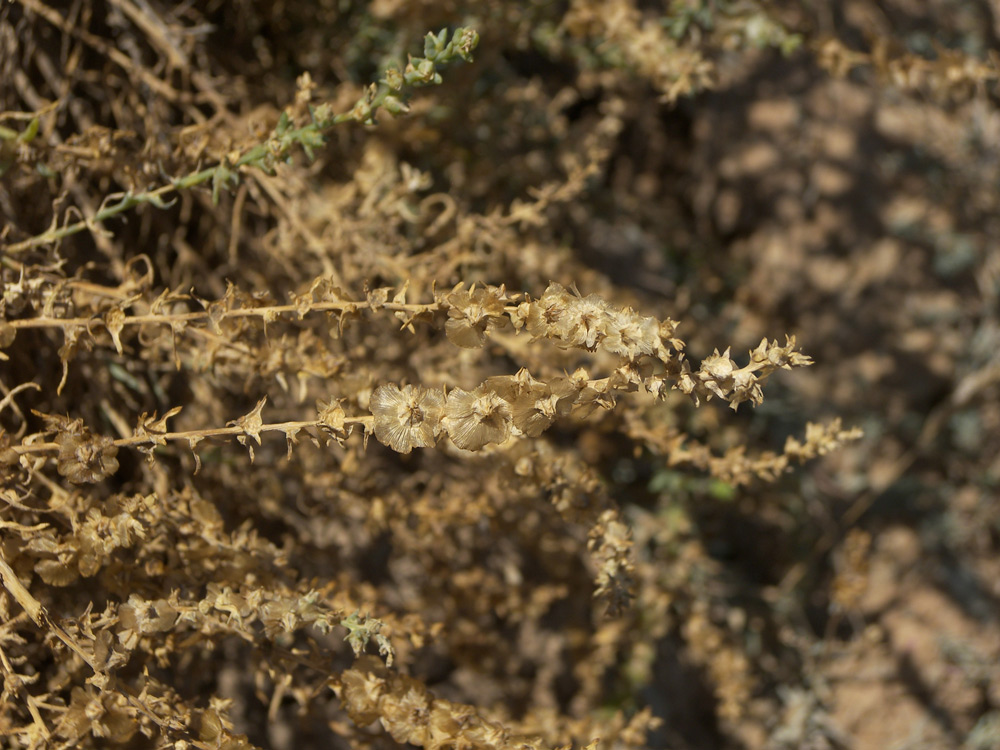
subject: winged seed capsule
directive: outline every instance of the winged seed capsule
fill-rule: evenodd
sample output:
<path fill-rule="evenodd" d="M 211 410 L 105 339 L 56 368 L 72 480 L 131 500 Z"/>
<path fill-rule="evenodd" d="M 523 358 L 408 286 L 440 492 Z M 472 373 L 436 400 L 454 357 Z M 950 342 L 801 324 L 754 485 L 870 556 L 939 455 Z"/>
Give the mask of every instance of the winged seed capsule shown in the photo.
<path fill-rule="evenodd" d="M 374 428 L 376 439 L 399 453 L 408 453 L 415 447 L 432 447 L 440 430 L 444 401 L 442 393 L 417 386 L 407 385 L 401 389 L 393 383 L 377 387 L 370 400 L 370 408 L 374 418 Z"/>

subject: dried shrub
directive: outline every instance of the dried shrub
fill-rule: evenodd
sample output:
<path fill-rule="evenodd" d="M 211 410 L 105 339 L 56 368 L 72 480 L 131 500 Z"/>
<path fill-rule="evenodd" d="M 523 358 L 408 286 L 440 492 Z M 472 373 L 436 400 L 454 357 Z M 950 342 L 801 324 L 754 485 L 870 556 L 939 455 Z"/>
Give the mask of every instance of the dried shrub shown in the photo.
<path fill-rule="evenodd" d="M 996 81 L 996 62 L 947 49 L 930 58 L 881 41 L 864 51 L 806 12 L 755 2 L 426 3 L 210 4 L 81 0 L 65 10 L 38 0 L 0 5 L 0 674 L 0 744 L 14 748 L 108 747 L 249 748 L 418 746 L 427 748 L 836 747 L 839 739 L 817 679 L 820 644 L 865 614 L 877 535 L 852 527 L 875 499 L 857 496 L 830 521 L 809 488 L 857 465 L 864 413 L 854 409 L 843 384 L 881 364 L 849 363 L 831 343 L 824 288 L 846 308 L 866 289 L 822 284 L 851 275 L 827 258 L 784 269 L 761 237 L 739 244 L 741 214 L 727 185 L 759 162 L 705 166 L 723 140 L 687 154 L 717 98 L 744 88 L 746 73 L 780 65 L 826 83 L 829 76 L 902 96 L 929 96 L 941 110 L 983 100 Z M 982 365 L 949 402 L 958 411 L 995 384 L 995 370 Z M 774 208 L 802 219 L 815 195 L 790 178 Z M 914 336 L 904 344 L 941 369 L 953 362 L 951 344 Z M 830 633 L 817 633 L 800 613 L 816 605 L 803 583 L 819 583 Z M 828 456 L 835 459 L 807 476 L 798 466 Z M 950 411 L 921 435 L 925 448 Z M 760 158 L 780 175 L 780 153 Z"/>

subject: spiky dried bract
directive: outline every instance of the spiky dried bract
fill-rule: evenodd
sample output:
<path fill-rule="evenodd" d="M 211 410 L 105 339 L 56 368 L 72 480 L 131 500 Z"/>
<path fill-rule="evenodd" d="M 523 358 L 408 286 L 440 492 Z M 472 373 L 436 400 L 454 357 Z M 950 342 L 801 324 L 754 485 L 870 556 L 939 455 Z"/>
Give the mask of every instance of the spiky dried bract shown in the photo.
<path fill-rule="evenodd" d="M 527 316 L 527 329 L 533 336 L 550 338 L 566 346 L 594 350 L 607 334 L 606 330 L 609 320 L 607 303 L 600 297 L 592 294 L 585 298 L 570 293 L 562 285 L 552 282 L 536 302 L 530 303 Z"/>
<path fill-rule="evenodd" d="M 124 327 L 124 322 L 126 318 L 124 310 L 120 306 L 111 309 L 104 315 L 104 323 L 113 341 L 115 348 L 119 355 L 123 353 L 123 347 L 120 338 L 121 333 Z"/>
<path fill-rule="evenodd" d="M 811 360 L 797 351 L 793 337 L 783 346 L 765 341 L 751 355 L 751 363 L 739 369 L 727 352 L 706 357 L 697 372 L 666 347 L 679 351 L 684 346 L 672 338 L 674 323 L 638 316 L 628 309 L 614 309 L 593 299 L 574 297 L 554 283 L 538 303 L 528 302 L 517 309 L 525 313 L 529 331 L 565 342 L 576 341 L 579 348 L 589 348 L 577 334 L 609 330 L 610 321 L 617 325 L 610 335 L 603 333 L 592 341 L 611 345 L 623 362 L 606 378 L 592 379 L 583 367 L 545 383 L 534 378 L 524 367 L 514 376 L 493 376 L 471 392 L 457 387 L 449 392 L 442 413 L 438 410 L 440 394 L 435 392 L 432 405 L 420 400 L 430 398 L 427 391 L 409 385 L 402 391 L 395 385 L 379 386 L 369 405 L 375 418 L 376 437 L 384 444 L 406 454 L 413 447 L 431 446 L 442 428 L 459 448 L 476 451 L 487 445 L 505 442 L 511 432 L 537 438 L 561 415 L 584 419 L 599 408 L 614 409 L 618 392 L 634 392 L 641 387 L 663 399 L 673 378 L 674 387 L 698 399 L 719 397 L 735 408 L 746 399 L 759 404 L 763 397 L 761 384 L 773 371 L 811 364 Z M 582 311 L 576 323 L 567 322 L 573 310 Z M 568 298 L 562 312 L 553 313 Z"/>
<path fill-rule="evenodd" d="M 408 453 L 415 447 L 430 447 L 434 445 L 441 427 L 444 403 L 444 398 L 441 392 L 407 384 L 401 388 L 393 384 L 378 386 L 371 396 L 369 407 L 374 417 L 374 430 L 376 438 L 383 444 L 400 453 Z"/>
<path fill-rule="evenodd" d="M 628 360 L 635 360 L 642 356 L 655 355 L 661 347 L 661 323 L 652 317 L 638 315 L 630 308 L 623 309 L 608 311 L 607 335 L 602 342 L 603 348 Z"/>
<path fill-rule="evenodd" d="M 465 348 L 479 348 L 484 345 L 489 331 L 495 329 L 502 329 L 510 326 L 510 320 L 506 317 L 505 307 L 509 299 L 504 286 L 479 288 L 474 285 L 466 291 L 464 283 L 460 283 L 448 294 L 444 296 L 443 302 L 447 307 L 449 317 L 445 325 L 446 334 L 449 340 L 456 345 Z"/>
<path fill-rule="evenodd" d="M 595 293 L 583 298 L 571 296 L 566 314 L 562 318 L 561 324 L 556 327 L 554 332 L 559 340 L 570 346 L 593 350 L 606 338 L 611 321 L 608 303 Z"/>
<path fill-rule="evenodd" d="M 510 405 L 512 423 L 515 430 L 530 437 L 537 437 L 549 427 L 557 415 L 557 400 L 548 384 L 534 378 L 527 369 L 523 368 L 511 376 L 496 376 L 487 379 L 483 385 L 494 392 Z"/>
<path fill-rule="evenodd" d="M 511 412 L 514 426 L 522 433 L 530 437 L 538 437 L 551 425 L 558 415 L 558 398 L 547 384 L 541 383 L 530 387 L 520 394 L 513 400 Z"/>
<path fill-rule="evenodd" d="M 58 446 L 57 468 L 60 474 L 75 484 L 86 484 L 99 482 L 115 473 L 120 468 L 117 458 L 118 448 L 110 437 L 93 435 L 79 421 L 75 429 L 62 432 L 54 439 Z"/>
<path fill-rule="evenodd" d="M 388 673 L 383 664 L 368 657 L 363 657 L 355 663 L 354 667 L 343 672 L 340 678 L 340 697 L 347 712 L 353 722 L 362 728 L 379 718 L 380 703 L 388 690 L 387 678 Z"/>
<path fill-rule="evenodd" d="M 227 422 L 227 426 L 239 427 L 243 434 L 237 435 L 237 442 L 247 447 L 251 463 L 254 461 L 255 453 L 251 441 L 261 444 L 261 432 L 264 426 L 261 412 L 267 401 L 266 396 L 259 400 L 253 409 L 248 413 L 234 420 Z"/>
<path fill-rule="evenodd" d="M 912 52 L 892 38 L 875 37 L 869 52 L 855 50 L 836 37 L 827 37 L 815 46 L 815 56 L 818 64 L 833 75 L 842 78 L 859 68 L 871 67 L 879 78 L 895 87 L 931 95 L 941 101 L 965 101 L 988 85 L 994 85 L 1000 78 L 1000 63 L 993 57 L 983 60 L 959 50 L 940 47 L 931 58 Z"/>
<path fill-rule="evenodd" d="M 460 448 L 473 451 L 478 450 L 489 444 L 502 443 L 509 437 L 512 423 L 511 418 L 510 405 L 493 390 L 484 384 L 470 392 L 457 387 L 449 392 L 445 406 L 445 415 L 442 423 L 453 443 Z"/>
<path fill-rule="evenodd" d="M 584 368 L 578 368 L 573 373 L 555 378 L 551 383 L 552 392 L 556 399 L 556 409 L 560 415 L 572 415 L 578 418 L 584 418 L 597 409 L 597 401 L 600 393 Z"/>
<path fill-rule="evenodd" d="M 344 409 L 339 400 L 331 399 L 317 399 L 316 406 L 318 425 L 322 431 L 341 446 L 345 445 L 346 439 L 350 435 L 352 428 L 347 422 L 347 417 Z"/>
<path fill-rule="evenodd" d="M 146 600 L 133 593 L 125 604 L 121 605 L 118 610 L 119 626 L 118 638 L 126 649 L 132 650 L 137 647 L 139 637 L 146 634 L 166 632 L 172 629 L 178 618 L 179 610 L 166 599 Z"/>
<path fill-rule="evenodd" d="M 397 689 L 386 694 L 380 706 L 382 725 L 394 740 L 402 744 L 408 743 L 419 746 L 425 746 L 429 740 L 430 726 L 430 711 L 431 699 L 423 685 L 415 680 L 408 679 L 404 676 L 399 679 Z"/>
<path fill-rule="evenodd" d="M 572 297 L 562 286 L 553 282 L 549 284 L 540 298 L 534 301 L 522 303 L 520 314 L 525 322 L 525 327 L 531 335 L 537 338 L 549 337 L 551 333 L 559 330 L 568 311 L 568 307 Z"/>

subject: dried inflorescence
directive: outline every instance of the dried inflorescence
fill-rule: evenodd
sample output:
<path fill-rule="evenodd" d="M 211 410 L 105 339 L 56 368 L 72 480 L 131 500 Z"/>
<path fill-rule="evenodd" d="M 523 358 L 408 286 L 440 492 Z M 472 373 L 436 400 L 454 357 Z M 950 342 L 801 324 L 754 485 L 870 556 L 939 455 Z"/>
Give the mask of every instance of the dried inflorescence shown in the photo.
<path fill-rule="evenodd" d="M 727 401 L 734 410 L 746 400 L 759 405 L 763 400 L 762 384 L 770 374 L 779 369 L 791 369 L 812 364 L 812 359 L 797 350 L 795 337 L 790 336 L 783 347 L 775 341 L 762 340 L 756 349 L 751 351 L 749 364 L 741 368 L 730 358 L 730 348 L 721 354 L 716 349 L 713 355 L 703 360 L 698 371 L 694 372 L 685 364 L 680 376 L 678 387 L 697 401 L 701 396 L 709 399 L 714 396 Z"/>
<path fill-rule="evenodd" d="M 634 561 L 632 557 L 632 546 L 631 531 L 614 510 L 605 510 L 589 533 L 588 547 L 598 568 L 595 580 L 597 585 L 594 596 L 608 600 L 609 614 L 619 614 L 629 603 L 628 599 L 634 568 Z"/>
<path fill-rule="evenodd" d="M 986 84 L 995 86 L 1000 77 L 1000 62 L 994 57 L 980 59 L 966 54 L 959 50 L 936 46 L 934 56 L 930 58 L 909 51 L 892 39 L 877 36 L 873 39 L 870 51 L 852 49 L 839 39 L 827 37 L 816 40 L 813 46 L 817 63 L 837 77 L 844 77 L 857 69 L 870 68 L 888 84 L 907 90 L 930 94 L 942 101 L 959 101 L 969 99 Z"/>
<path fill-rule="evenodd" d="M 535 337 L 552 339 L 566 346 L 595 350 L 599 346 L 610 352 L 629 360 L 634 360 L 644 355 L 656 356 L 666 363 L 672 356 L 667 346 L 679 348 L 683 345 L 672 337 L 677 323 L 669 319 L 659 321 L 651 317 L 639 316 L 630 309 L 612 306 L 595 294 L 584 297 L 572 294 L 559 284 L 552 282 L 537 301 L 525 303 L 518 311 L 519 319 L 524 320 L 527 330 Z"/>
<path fill-rule="evenodd" d="M 763 399 L 762 384 L 773 371 L 810 365 L 812 360 L 798 351 L 793 336 L 783 346 L 765 339 L 750 355 L 750 362 L 740 369 L 728 354 L 716 351 L 693 373 L 682 353 L 685 344 L 675 337 L 676 322 L 636 314 L 632 309 L 612 306 L 596 295 L 585 297 L 568 293 L 561 285 L 552 283 L 537 300 L 528 299 L 516 306 L 504 307 L 505 289 L 490 286 L 465 292 L 458 288 L 440 302 L 448 309 L 448 338 L 462 347 L 481 346 L 489 328 L 499 328 L 507 313 L 515 328 L 523 327 L 537 339 L 551 339 L 559 345 L 593 351 L 599 347 L 621 359 L 619 367 L 607 378 L 591 379 L 583 368 L 545 383 L 523 368 L 514 376 L 494 376 L 470 392 L 456 387 L 447 393 L 442 409 L 441 394 L 418 386 L 380 385 L 370 401 L 376 438 L 396 451 L 408 454 L 413 447 L 432 447 L 443 432 L 461 449 L 476 451 L 488 445 L 503 443 L 511 434 L 539 437 L 559 416 L 585 417 L 598 407 L 614 408 L 616 391 L 631 391 L 641 386 L 662 399 L 668 391 L 667 383 L 695 399 L 719 397 L 735 409 L 746 400 L 758 405 Z"/>
<path fill-rule="evenodd" d="M 515 734 L 501 724 L 483 717 L 473 707 L 434 697 L 423 684 L 414 679 L 387 671 L 382 664 L 365 656 L 342 674 L 336 689 L 349 716 L 358 726 L 366 726 L 378 720 L 396 742 L 431 748 L 462 747 L 472 750 L 542 750 L 547 747 L 539 738 Z"/>

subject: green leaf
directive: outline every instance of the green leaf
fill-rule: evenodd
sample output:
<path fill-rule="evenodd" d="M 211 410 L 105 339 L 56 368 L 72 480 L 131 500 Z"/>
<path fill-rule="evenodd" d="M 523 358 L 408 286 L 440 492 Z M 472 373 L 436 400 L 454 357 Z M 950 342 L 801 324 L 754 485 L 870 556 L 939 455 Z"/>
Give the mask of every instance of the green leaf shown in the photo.
<path fill-rule="evenodd" d="M 37 135 L 39 128 L 39 121 L 37 117 L 31 120 L 27 128 L 18 137 L 18 141 L 26 144 L 31 142 Z"/>
<path fill-rule="evenodd" d="M 728 483 L 718 479 L 714 479 L 710 481 L 708 488 L 708 494 L 715 499 L 724 502 L 730 502 L 734 500 L 737 493 L 735 487 Z"/>
<path fill-rule="evenodd" d="M 280 116 L 276 129 L 276 134 L 280 136 L 284 134 L 289 128 L 291 125 L 290 119 L 286 111 L 283 111 Z"/>

